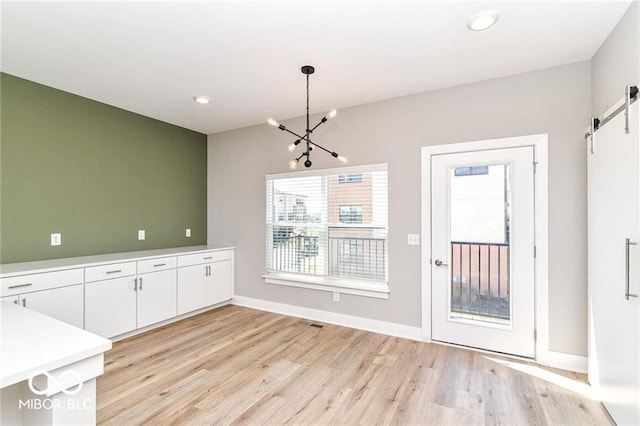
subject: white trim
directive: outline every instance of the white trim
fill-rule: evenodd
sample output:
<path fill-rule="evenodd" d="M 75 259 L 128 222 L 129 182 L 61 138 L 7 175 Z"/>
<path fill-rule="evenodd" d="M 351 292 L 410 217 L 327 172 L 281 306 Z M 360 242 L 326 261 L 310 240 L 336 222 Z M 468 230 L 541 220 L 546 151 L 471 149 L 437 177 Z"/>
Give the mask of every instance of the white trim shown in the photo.
<path fill-rule="evenodd" d="M 548 351 L 542 356 L 538 356 L 536 360 L 538 364 L 560 369 L 570 371 L 586 374 L 588 369 L 588 359 L 586 356 L 582 356 L 552 351 Z"/>
<path fill-rule="evenodd" d="M 422 341 L 422 328 L 358 317 L 269 301 L 236 295 L 231 299 L 231 304 L 274 313 L 347 327 L 417 341 Z M 538 357 L 537 362 L 538 364 L 569 371 L 581 373 L 587 373 L 587 357 L 557 352 L 547 351 L 544 357 Z M 434 343 L 482 353 L 492 354 L 493 352 L 434 341 Z M 525 358 L 502 354 L 498 354 L 501 356 L 526 361 L 530 361 Z"/>
<path fill-rule="evenodd" d="M 388 163 L 381 163 L 379 164 L 356 166 L 350 166 L 334 168 L 295 171 L 280 173 L 266 174 L 264 179 L 268 180 L 299 177 L 310 176 L 322 176 L 355 173 L 362 173 L 374 171 L 384 171 L 388 170 Z"/>
<path fill-rule="evenodd" d="M 422 147 L 421 154 L 422 165 L 421 170 L 421 199 L 422 255 L 422 337 L 428 342 L 431 338 L 431 278 L 430 271 L 431 247 L 430 243 L 431 204 L 431 157 L 437 155 L 531 146 L 534 148 L 534 155 L 537 166 L 535 181 L 535 241 L 537 252 L 535 267 L 535 321 L 537 333 L 536 348 L 536 360 L 549 360 L 568 366 L 580 364 L 576 362 L 569 362 L 549 351 L 548 313 L 548 134 L 543 134 L 460 143 Z M 566 355 L 578 358 L 583 357 L 572 355 Z"/>
<path fill-rule="evenodd" d="M 251 308 L 274 313 L 312 320 L 376 333 L 418 341 L 422 341 L 420 327 L 416 327 L 377 320 L 364 318 L 343 314 L 285 304 L 247 297 L 241 296 L 234 296 L 231 303 L 235 305 Z"/>
<path fill-rule="evenodd" d="M 266 283 L 325 291 L 363 296 L 382 299 L 389 299 L 389 288 L 387 282 L 376 282 L 360 280 L 341 279 L 324 276 L 318 276 L 299 274 L 291 274 L 274 272 L 270 272 L 262 276 Z"/>

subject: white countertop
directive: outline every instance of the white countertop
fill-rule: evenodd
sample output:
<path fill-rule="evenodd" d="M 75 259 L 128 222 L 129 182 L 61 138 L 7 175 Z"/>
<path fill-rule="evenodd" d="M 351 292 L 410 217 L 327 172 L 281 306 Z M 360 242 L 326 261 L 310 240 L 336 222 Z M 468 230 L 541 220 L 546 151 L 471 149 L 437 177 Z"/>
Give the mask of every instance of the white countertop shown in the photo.
<path fill-rule="evenodd" d="M 111 341 L 107 339 L 26 308 L 10 303 L 0 303 L 0 389 L 27 380 L 32 373 L 39 370 L 50 371 L 107 351 L 112 347 Z"/>
<path fill-rule="evenodd" d="M 0 278 L 6 278 L 27 272 L 34 273 L 50 272 L 63 269 L 68 269 L 71 267 L 79 267 L 94 266 L 113 263 L 123 261 L 135 261 L 141 259 L 147 259 L 156 257 L 171 256 L 208 251 L 229 250 L 235 247 L 211 245 L 201 245 L 199 246 L 177 247 L 162 249 L 148 250 L 108 254 L 76 257 L 55 259 L 38 261 L 4 264 L 0 265 Z"/>

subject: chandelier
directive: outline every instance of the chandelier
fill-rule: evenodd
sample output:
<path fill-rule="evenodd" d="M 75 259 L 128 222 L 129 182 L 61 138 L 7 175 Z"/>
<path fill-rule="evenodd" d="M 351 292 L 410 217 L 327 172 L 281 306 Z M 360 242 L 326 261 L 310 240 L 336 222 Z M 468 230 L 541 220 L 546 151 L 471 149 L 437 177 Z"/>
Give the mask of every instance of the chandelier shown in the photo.
<path fill-rule="evenodd" d="M 306 158 L 303 165 L 308 168 L 312 165 L 310 158 L 310 153 L 314 148 L 318 148 L 328 153 L 344 163 L 348 162 L 346 158 L 333 151 L 331 151 L 312 141 L 310 137 L 313 131 L 328 120 L 334 118 L 337 114 L 337 110 L 333 109 L 326 114 L 315 127 L 310 127 L 309 110 L 309 76 L 315 72 L 314 66 L 306 65 L 301 68 L 301 72 L 306 75 L 306 131 L 304 135 L 300 135 L 292 131 L 271 117 L 266 121 L 269 125 L 292 134 L 297 138 L 294 142 L 290 144 L 288 148 L 291 153 L 303 141 L 306 148 L 298 157 L 289 162 L 289 169 L 296 169 L 298 164 L 302 158 Z"/>

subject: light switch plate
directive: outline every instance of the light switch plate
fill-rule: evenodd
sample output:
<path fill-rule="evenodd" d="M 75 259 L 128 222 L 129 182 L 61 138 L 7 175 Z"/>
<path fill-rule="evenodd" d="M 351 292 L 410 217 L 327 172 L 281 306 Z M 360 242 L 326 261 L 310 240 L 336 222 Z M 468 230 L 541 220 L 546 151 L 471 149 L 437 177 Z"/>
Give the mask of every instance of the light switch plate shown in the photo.
<path fill-rule="evenodd" d="M 138 230 L 138 240 L 145 240 L 145 230 Z"/>
<path fill-rule="evenodd" d="M 420 241 L 419 234 L 408 234 L 407 239 L 407 244 L 410 245 L 416 245 L 416 246 L 420 244 Z"/>
<path fill-rule="evenodd" d="M 60 246 L 61 244 L 61 234 L 59 233 L 52 233 L 51 236 L 51 246 Z"/>
<path fill-rule="evenodd" d="M 187 228 L 185 232 L 186 237 L 191 237 L 191 229 Z"/>

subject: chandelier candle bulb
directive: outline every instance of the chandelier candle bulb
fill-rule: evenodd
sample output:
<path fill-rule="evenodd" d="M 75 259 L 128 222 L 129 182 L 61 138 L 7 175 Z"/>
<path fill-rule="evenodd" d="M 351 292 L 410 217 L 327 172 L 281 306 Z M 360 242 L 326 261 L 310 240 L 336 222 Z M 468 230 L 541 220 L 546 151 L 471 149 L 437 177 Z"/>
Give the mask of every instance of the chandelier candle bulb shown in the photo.
<path fill-rule="evenodd" d="M 289 161 L 289 168 L 291 169 L 295 169 L 297 168 L 298 160 L 296 159 Z"/>
<path fill-rule="evenodd" d="M 274 119 L 272 118 L 268 118 L 267 122 L 269 126 L 276 127 L 276 128 L 280 126 L 280 123 Z"/>
<path fill-rule="evenodd" d="M 325 116 L 325 118 L 328 120 L 336 117 L 337 113 L 337 110 L 335 109 L 331 109 Z"/>
<path fill-rule="evenodd" d="M 296 143 L 291 143 L 288 147 L 289 152 L 293 152 L 296 146 Z"/>
<path fill-rule="evenodd" d="M 348 161 L 349 160 L 345 157 L 340 155 L 336 158 L 344 163 L 347 163 Z"/>

